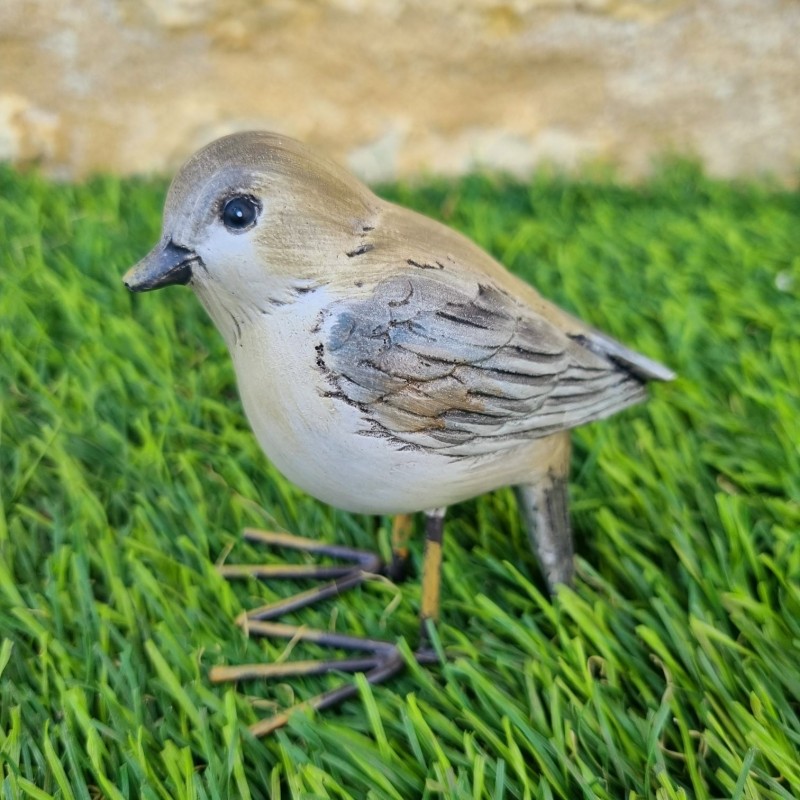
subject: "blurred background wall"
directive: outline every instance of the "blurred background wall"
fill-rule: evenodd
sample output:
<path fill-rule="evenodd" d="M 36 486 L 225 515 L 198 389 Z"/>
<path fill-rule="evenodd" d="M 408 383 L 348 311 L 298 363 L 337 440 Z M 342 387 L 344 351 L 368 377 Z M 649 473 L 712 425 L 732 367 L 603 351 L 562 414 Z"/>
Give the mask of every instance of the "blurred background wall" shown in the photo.
<path fill-rule="evenodd" d="M 320 147 L 370 181 L 424 172 L 455 174 L 480 166 L 526 174 L 543 161 L 571 169 L 586 162 L 612 162 L 631 178 L 646 173 L 658 154 L 676 152 L 699 157 L 712 174 L 728 176 L 768 172 L 791 182 L 800 165 L 800 0 L 62 0 L 0 0 L 0 160 L 40 163 L 51 174 L 73 178 L 93 171 L 170 172 L 193 150 L 216 136 L 238 129 L 264 128 L 282 131 Z"/>

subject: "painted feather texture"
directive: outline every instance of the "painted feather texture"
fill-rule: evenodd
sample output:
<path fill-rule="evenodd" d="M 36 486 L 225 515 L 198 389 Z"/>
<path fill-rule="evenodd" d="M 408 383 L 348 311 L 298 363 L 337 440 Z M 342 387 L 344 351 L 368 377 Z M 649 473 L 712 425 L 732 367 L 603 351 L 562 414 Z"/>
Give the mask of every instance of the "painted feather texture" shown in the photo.
<path fill-rule="evenodd" d="M 325 347 L 324 367 L 337 397 L 359 407 L 371 425 L 369 433 L 388 437 L 403 445 L 437 451 L 450 456 L 473 456 L 492 453 L 605 417 L 646 398 L 644 380 L 658 376 L 651 371 L 659 366 L 602 334 L 569 335 L 502 290 L 461 276 L 457 286 L 442 273 L 432 276 L 409 273 L 381 281 L 368 299 L 339 303 L 328 311 L 333 320 Z"/>

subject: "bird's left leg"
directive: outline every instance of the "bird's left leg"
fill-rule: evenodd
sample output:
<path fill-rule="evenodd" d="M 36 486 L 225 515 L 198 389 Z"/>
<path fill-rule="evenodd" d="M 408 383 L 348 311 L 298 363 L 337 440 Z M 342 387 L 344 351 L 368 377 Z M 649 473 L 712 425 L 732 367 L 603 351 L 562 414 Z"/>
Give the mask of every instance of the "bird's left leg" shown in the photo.
<path fill-rule="evenodd" d="M 298 626 L 267 622 L 248 617 L 247 628 L 251 634 L 311 642 L 321 646 L 347 650 L 365 651 L 365 656 L 354 658 L 214 667 L 209 675 L 214 682 L 320 674 L 331 672 L 363 672 L 369 684 L 377 684 L 385 681 L 402 671 L 406 665 L 397 645 L 386 641 L 344 635 Z M 438 662 L 437 654 L 430 648 L 430 627 L 438 619 L 444 508 L 426 513 L 426 531 L 420 616 L 421 624 L 421 643 L 414 656 L 421 665 Z M 321 710 L 335 706 L 357 694 L 359 689 L 355 683 L 349 682 L 321 694 L 251 726 L 251 732 L 257 736 L 266 735 L 286 724 L 292 714 L 304 709 Z"/>
<path fill-rule="evenodd" d="M 422 648 L 428 646 L 430 642 L 430 628 L 439 620 L 442 552 L 445 508 L 441 508 L 426 512 L 425 547 L 423 561 L 422 594 L 420 613 L 420 639 Z"/>

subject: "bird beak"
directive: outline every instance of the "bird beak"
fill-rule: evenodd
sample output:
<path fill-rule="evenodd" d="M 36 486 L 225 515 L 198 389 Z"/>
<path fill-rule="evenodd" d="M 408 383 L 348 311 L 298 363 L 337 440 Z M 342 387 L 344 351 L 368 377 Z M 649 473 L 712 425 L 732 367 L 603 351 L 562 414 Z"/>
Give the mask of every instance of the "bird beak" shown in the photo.
<path fill-rule="evenodd" d="M 186 285 L 192 277 L 192 265 L 200 260 L 196 253 L 169 240 L 164 244 L 159 244 L 146 256 L 128 271 L 123 277 L 123 281 L 127 288 L 134 292 L 144 292 L 175 284 Z"/>

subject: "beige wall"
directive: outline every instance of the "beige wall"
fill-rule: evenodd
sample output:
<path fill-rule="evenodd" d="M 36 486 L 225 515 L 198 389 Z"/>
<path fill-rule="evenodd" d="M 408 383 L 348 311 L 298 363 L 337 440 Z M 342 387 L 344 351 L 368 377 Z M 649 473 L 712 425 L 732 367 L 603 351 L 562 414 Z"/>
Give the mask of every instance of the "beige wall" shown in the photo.
<path fill-rule="evenodd" d="M 241 128 L 277 129 L 317 145 L 370 180 L 424 172 L 460 173 L 479 165 L 525 174 L 543 160 L 570 167 L 589 161 L 613 161 L 631 176 L 647 171 L 653 157 L 666 150 L 697 154 L 715 175 L 773 172 L 785 179 L 796 177 L 800 163 L 800 0 L 289 0 L 0 0 L 0 159 L 41 162 L 50 173 L 70 177 L 105 168 L 123 172 L 170 171 L 191 151 L 217 135 Z"/>

